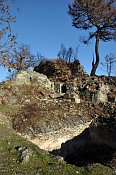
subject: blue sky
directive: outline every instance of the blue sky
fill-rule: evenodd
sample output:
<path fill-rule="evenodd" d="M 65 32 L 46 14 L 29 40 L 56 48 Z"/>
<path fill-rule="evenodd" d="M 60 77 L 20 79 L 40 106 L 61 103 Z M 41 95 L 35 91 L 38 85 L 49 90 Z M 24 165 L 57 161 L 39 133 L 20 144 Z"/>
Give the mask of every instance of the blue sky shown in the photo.
<path fill-rule="evenodd" d="M 57 54 L 60 49 L 61 44 L 62 42 L 65 46 L 67 48 L 71 46 L 75 48 L 79 45 L 79 50 L 78 57 L 82 65 L 84 66 L 87 73 L 90 73 L 91 68 L 92 56 L 93 52 L 94 54 L 94 39 L 89 45 L 85 45 L 79 41 L 79 37 L 85 35 L 86 35 L 86 33 L 82 31 L 77 30 L 76 28 L 72 27 L 72 23 L 71 18 L 67 13 L 68 9 L 68 4 L 69 0 L 15 0 L 15 6 L 19 8 L 21 10 L 18 12 L 14 11 L 14 15 L 16 15 L 17 22 L 13 25 L 13 29 L 14 33 L 17 33 L 18 35 L 17 39 L 19 43 L 25 43 L 30 45 L 33 53 L 35 54 L 39 52 L 43 55 L 48 58 L 56 58 Z M 114 53 L 115 56 L 116 54 L 116 46 L 115 42 L 108 42 L 106 43 L 100 42 L 100 58 L 102 62 L 107 54 Z M 6 71 L 0 68 L 0 80 L 2 81 L 6 75 Z M 98 67 L 97 74 L 103 74 L 105 73 L 99 69 Z"/>

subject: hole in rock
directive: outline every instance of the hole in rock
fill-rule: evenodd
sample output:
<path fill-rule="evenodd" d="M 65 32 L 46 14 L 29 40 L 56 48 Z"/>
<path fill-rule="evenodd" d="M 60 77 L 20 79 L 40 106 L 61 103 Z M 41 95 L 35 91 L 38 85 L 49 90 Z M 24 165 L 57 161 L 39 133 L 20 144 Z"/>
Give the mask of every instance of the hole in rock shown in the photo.
<path fill-rule="evenodd" d="M 90 165 L 96 163 L 100 163 L 100 164 L 112 167 L 116 167 L 116 149 L 113 148 L 105 144 L 100 144 L 93 142 L 92 141 L 90 137 L 89 131 L 90 130 L 86 129 L 79 135 L 70 140 L 68 140 L 64 143 L 62 143 L 61 148 L 56 150 L 54 150 L 50 153 L 56 156 L 60 156 L 63 157 L 64 161 L 65 161 L 69 164 L 72 164 L 81 167 L 81 166 L 85 166 Z"/>

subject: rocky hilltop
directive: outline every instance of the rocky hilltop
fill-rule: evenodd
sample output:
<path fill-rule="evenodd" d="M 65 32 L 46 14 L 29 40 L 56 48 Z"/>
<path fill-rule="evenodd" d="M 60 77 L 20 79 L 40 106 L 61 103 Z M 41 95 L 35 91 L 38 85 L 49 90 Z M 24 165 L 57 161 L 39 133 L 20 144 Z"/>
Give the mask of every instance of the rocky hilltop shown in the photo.
<path fill-rule="evenodd" d="M 59 163 L 64 160 L 63 164 L 73 164 L 70 166 L 76 165 L 75 170 L 71 175 L 77 171 L 79 175 L 114 175 L 116 172 L 116 77 L 97 76 L 91 77 L 85 73 L 83 68 L 78 61 L 68 64 L 61 60 L 55 60 L 51 61 L 46 61 L 42 63 L 32 71 L 21 71 L 12 79 L 4 82 L 0 84 L 0 121 L 3 128 L 4 124 L 6 128 L 22 138 L 32 142 L 40 148 L 50 152 L 54 158 L 55 155 Z M 15 143 L 15 153 L 17 152 L 21 160 L 17 166 L 21 166 L 20 163 L 24 158 L 24 163 L 28 159 L 24 157 L 25 154 L 31 157 L 33 151 L 20 143 Z M 51 174 L 46 170 L 46 173 L 42 168 L 38 168 L 37 172 L 41 174 Z M 59 169 L 57 174 L 62 174 Z M 70 174 L 68 170 L 65 174 Z M 7 148 L 12 150 L 10 146 Z M 1 163 L 5 166 L 5 163 Z"/>

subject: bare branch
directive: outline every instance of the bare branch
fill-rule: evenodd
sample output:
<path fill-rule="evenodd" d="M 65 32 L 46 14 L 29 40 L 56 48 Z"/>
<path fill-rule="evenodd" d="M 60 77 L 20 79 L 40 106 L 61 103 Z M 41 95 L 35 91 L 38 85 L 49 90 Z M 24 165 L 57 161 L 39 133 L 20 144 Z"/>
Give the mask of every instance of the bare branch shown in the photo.
<path fill-rule="evenodd" d="M 4 65 L 5 67 L 6 61 L 8 66 L 9 53 L 11 49 L 12 50 L 13 48 L 16 44 L 16 36 L 12 34 L 12 29 L 11 25 L 16 21 L 16 18 L 12 15 L 11 14 L 11 10 L 12 0 L 11 1 L 5 0 L 1 0 L 0 3 L 0 64 Z"/>
<path fill-rule="evenodd" d="M 84 30 L 88 30 L 92 29 L 93 32 L 89 32 L 89 34 L 87 38 L 81 38 L 81 40 L 84 44 L 88 44 L 91 39 L 95 37 L 95 49 L 96 59 L 95 64 L 92 65 L 92 68 L 91 75 L 95 75 L 96 70 L 99 64 L 99 58 L 100 60 L 99 53 L 99 40 L 103 40 L 104 42 L 112 40 L 116 40 L 116 11 L 115 0 L 90 0 L 74 0 L 73 2 L 69 4 L 69 14 L 72 18 L 72 25 L 78 29 Z"/>

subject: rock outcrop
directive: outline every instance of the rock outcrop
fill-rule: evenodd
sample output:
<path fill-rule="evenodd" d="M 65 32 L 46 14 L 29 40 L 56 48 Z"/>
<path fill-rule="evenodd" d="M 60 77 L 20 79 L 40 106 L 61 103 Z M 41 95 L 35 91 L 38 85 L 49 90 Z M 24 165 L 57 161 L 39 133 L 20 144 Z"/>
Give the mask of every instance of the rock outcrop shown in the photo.
<path fill-rule="evenodd" d="M 34 71 L 45 74 L 47 77 L 53 81 L 58 81 L 62 82 L 71 81 L 69 80 L 77 76 L 82 76 L 87 74 L 85 72 L 83 66 L 81 66 L 79 60 L 75 60 L 74 62 L 68 63 L 66 61 L 62 60 L 48 60 L 46 61 L 42 61 L 39 65 L 34 68 Z"/>
<path fill-rule="evenodd" d="M 50 78 L 48 79 L 46 75 L 31 71 L 22 71 L 18 73 L 14 79 L 6 81 L 6 82 L 0 84 L 0 104 L 12 104 L 23 103 L 23 104 L 36 102 L 40 99 L 61 99 L 68 100 L 73 102 L 80 103 L 83 101 L 88 101 L 94 103 L 108 102 L 115 103 L 116 101 L 116 78 L 112 76 L 110 81 L 105 77 L 91 77 L 87 75 L 84 75 L 83 70 L 80 75 L 79 72 L 80 68 L 78 71 L 78 76 L 75 72 L 75 76 L 73 76 L 73 72 L 69 75 L 66 68 L 65 67 L 66 62 L 64 62 L 64 65 L 63 70 L 55 67 L 55 72 L 59 71 L 63 73 L 57 74 L 58 73 L 52 74 L 50 74 Z M 65 74 L 69 78 L 64 81 L 64 75 L 63 71 L 66 71 Z M 50 65 L 55 66 L 57 62 L 53 61 L 54 62 L 50 62 Z M 71 68 L 70 67 L 70 72 L 72 72 Z M 61 60 L 55 60 L 58 61 L 63 61 Z M 68 69 L 69 71 L 69 67 L 67 67 Z M 43 70 L 45 71 L 44 67 Z M 69 63 L 72 64 L 71 67 L 73 63 Z M 51 71 L 51 66 L 50 69 Z"/>
<path fill-rule="evenodd" d="M 115 149 L 116 149 L 116 114 L 115 116 L 116 112 L 115 110 L 110 116 L 108 116 L 106 115 L 105 117 L 101 116 L 97 117 L 94 121 L 95 122 L 91 123 L 90 127 L 89 131 L 90 129 L 90 135 L 92 142 L 94 142 L 98 144 L 104 144 L 109 146 Z"/>
<path fill-rule="evenodd" d="M 54 71 L 50 72 L 45 65 L 44 70 L 48 71 L 48 78 L 46 75 L 31 71 L 22 71 L 18 73 L 14 79 L 4 82 L 0 84 L 0 102 L 1 106 L 16 105 L 19 107 L 13 114 L 9 114 L 9 118 L 13 128 L 18 134 L 28 139 L 35 144 L 36 144 L 41 148 L 50 151 L 54 154 L 62 157 L 69 163 L 79 166 L 88 166 L 89 164 L 98 163 L 105 165 L 112 165 L 111 160 L 115 166 L 116 164 L 116 124 L 116 118 L 115 116 L 116 112 L 115 108 L 116 96 L 116 77 L 107 78 L 109 77 L 91 77 L 88 75 L 84 74 L 82 67 L 76 63 L 75 64 L 79 66 L 74 67 L 73 63 L 70 63 L 70 66 L 64 62 L 63 65 L 63 70 L 59 69 L 61 65 L 60 59 L 56 61 L 50 62 L 48 67 Z M 32 155 L 32 151 L 22 147 L 18 147 L 18 154 L 20 154 L 20 159 L 25 162 L 29 161 Z M 108 157 L 106 154 L 108 151 Z"/>
<path fill-rule="evenodd" d="M 40 147 L 47 150 L 51 150 L 60 148 L 61 144 L 67 141 L 68 144 L 63 144 L 69 146 L 64 147 L 64 150 L 67 150 L 66 147 L 69 148 L 68 153 L 76 147 L 76 149 L 81 146 L 83 141 L 87 143 L 94 142 L 101 144 L 106 144 L 111 147 L 116 146 L 116 139 L 115 137 L 116 131 L 115 129 L 116 121 L 110 117 L 115 115 L 115 106 L 106 104 L 106 105 L 101 104 L 97 105 L 85 103 L 78 104 L 74 102 L 69 104 L 70 103 L 66 102 L 50 101 L 48 103 L 45 101 L 41 101 L 38 104 L 28 105 L 24 107 L 17 113 L 12 116 L 13 127 L 16 131 L 20 132 L 23 136 L 28 138 L 38 145 Z M 71 142 L 72 139 L 80 134 L 85 128 L 89 127 L 88 134 L 86 134 L 86 138 L 82 136 L 82 142 L 76 140 Z M 101 118 L 99 125 L 99 121 L 101 115 L 104 119 L 103 123 Z M 88 125 L 93 121 L 91 125 Z"/>
<path fill-rule="evenodd" d="M 7 81 L 0 84 L 0 104 L 23 104 L 30 103 L 35 101 L 36 103 L 39 99 L 43 98 L 46 99 L 52 91 L 51 87 L 51 83 L 50 81 L 45 75 L 41 74 L 31 71 L 22 71 L 18 73 L 14 79 L 10 80 Z"/>
<path fill-rule="evenodd" d="M 51 89 L 51 83 L 49 79 L 48 79 L 46 75 L 38 73 L 31 71 L 22 71 L 18 73 L 14 79 L 13 82 L 15 85 L 16 86 L 27 85 L 34 86 L 38 86 L 38 85 L 44 89 L 45 88 Z"/>
<path fill-rule="evenodd" d="M 105 165 L 109 165 L 114 168 L 116 167 L 116 123 L 115 108 L 114 111 L 111 112 L 110 115 L 104 115 L 104 117 L 99 116 L 94 119 L 93 120 L 89 126 L 89 127 L 84 130 L 81 134 L 76 136 L 71 139 L 68 140 L 64 143 L 62 143 L 61 148 L 56 150 L 53 150 L 52 152 L 53 154 L 62 156 L 64 159 L 66 161 L 71 164 L 74 164 L 78 166 L 86 166 L 89 164 L 96 163 L 94 162 L 100 163 Z"/>

